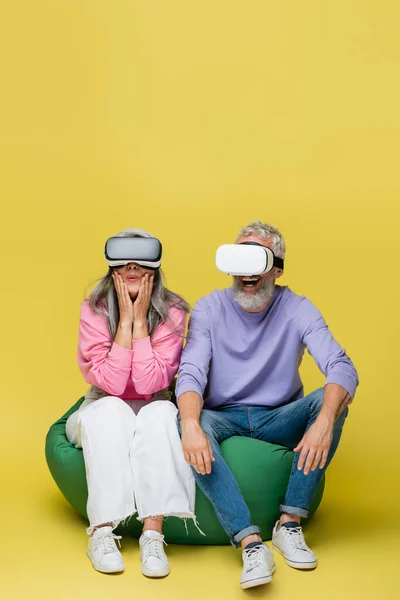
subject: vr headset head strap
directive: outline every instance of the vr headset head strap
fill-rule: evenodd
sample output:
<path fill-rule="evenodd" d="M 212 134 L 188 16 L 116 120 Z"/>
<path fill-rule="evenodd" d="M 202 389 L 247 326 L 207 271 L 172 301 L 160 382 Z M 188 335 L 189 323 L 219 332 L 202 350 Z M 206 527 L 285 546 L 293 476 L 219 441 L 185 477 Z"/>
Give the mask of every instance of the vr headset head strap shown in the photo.
<path fill-rule="evenodd" d="M 276 267 L 283 270 L 284 268 L 284 260 L 276 256 L 273 251 L 269 248 L 267 249 L 272 253 L 273 257 L 273 267 Z M 257 242 L 247 241 L 249 242 L 242 242 L 238 245 L 253 245 L 258 246 L 263 248 L 267 248 L 261 244 Z"/>

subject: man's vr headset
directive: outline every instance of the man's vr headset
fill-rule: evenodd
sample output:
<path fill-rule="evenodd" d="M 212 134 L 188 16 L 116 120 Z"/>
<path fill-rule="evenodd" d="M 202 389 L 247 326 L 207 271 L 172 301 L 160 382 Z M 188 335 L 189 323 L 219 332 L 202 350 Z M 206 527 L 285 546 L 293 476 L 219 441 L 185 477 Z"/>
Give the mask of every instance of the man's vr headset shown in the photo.
<path fill-rule="evenodd" d="M 219 247 L 216 253 L 216 266 L 223 273 L 235 276 L 250 276 L 259 275 L 270 272 L 274 266 L 283 270 L 284 266 L 283 259 L 276 257 L 272 250 L 255 242 L 243 242 L 239 244 L 226 244 Z"/>
<path fill-rule="evenodd" d="M 150 237 L 112 237 L 107 240 L 105 247 L 105 258 L 109 267 L 116 267 L 123 266 L 131 262 L 135 262 L 139 265 L 148 269 L 156 269 L 160 267 L 162 254 L 162 245 L 158 239 Z"/>

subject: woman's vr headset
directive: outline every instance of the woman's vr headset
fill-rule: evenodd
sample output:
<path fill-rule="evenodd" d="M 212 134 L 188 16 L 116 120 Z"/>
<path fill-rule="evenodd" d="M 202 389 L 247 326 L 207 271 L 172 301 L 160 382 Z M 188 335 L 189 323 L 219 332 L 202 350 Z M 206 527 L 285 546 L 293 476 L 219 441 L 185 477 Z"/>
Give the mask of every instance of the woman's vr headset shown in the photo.
<path fill-rule="evenodd" d="M 162 254 L 162 245 L 158 239 L 150 237 L 112 237 L 107 240 L 105 247 L 105 258 L 109 267 L 116 267 L 123 266 L 131 262 L 135 262 L 139 265 L 148 269 L 156 269 L 160 267 Z"/>
<path fill-rule="evenodd" d="M 271 249 L 255 242 L 243 242 L 239 244 L 226 244 L 219 247 L 216 253 L 216 266 L 223 273 L 235 276 L 252 276 L 267 273 L 275 267 L 282 269 L 284 268 L 284 260 L 276 256 Z"/>

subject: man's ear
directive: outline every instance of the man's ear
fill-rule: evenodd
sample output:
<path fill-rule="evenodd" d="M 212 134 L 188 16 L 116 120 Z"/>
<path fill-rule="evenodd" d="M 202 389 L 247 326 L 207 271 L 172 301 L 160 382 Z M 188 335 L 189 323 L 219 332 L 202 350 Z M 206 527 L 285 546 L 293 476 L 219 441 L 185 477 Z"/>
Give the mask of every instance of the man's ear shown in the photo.
<path fill-rule="evenodd" d="M 283 274 L 283 270 L 279 268 L 275 268 L 275 278 L 278 278 L 282 276 Z"/>

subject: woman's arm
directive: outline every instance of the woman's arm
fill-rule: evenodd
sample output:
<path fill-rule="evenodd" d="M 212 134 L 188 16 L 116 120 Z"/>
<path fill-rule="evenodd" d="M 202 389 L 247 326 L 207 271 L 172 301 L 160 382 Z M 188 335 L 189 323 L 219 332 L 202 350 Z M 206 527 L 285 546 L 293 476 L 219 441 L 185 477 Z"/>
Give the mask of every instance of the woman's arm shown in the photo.
<path fill-rule="evenodd" d="M 118 299 L 120 318 L 116 335 L 114 339 L 115 343 L 127 349 L 131 350 L 132 343 L 131 343 L 133 323 L 133 305 L 126 286 L 118 272 L 114 271 L 112 275 L 113 280 Z"/>
<path fill-rule="evenodd" d="M 111 395 L 120 396 L 125 390 L 131 374 L 132 350 L 118 343 L 118 333 L 114 343 L 111 339 L 105 318 L 93 312 L 90 307 L 88 302 L 84 301 L 81 309 L 78 348 L 78 363 L 84 378 L 87 383 L 98 387 Z M 129 337 L 131 345 L 131 330 L 130 328 Z"/>
<path fill-rule="evenodd" d="M 131 377 L 137 393 L 145 395 L 153 394 L 169 386 L 177 372 L 183 345 L 186 316 L 185 312 L 176 308 L 171 308 L 169 316 L 173 326 L 166 323 L 161 324 L 153 334 L 152 338 L 148 337 L 133 339 L 133 348 Z"/>

